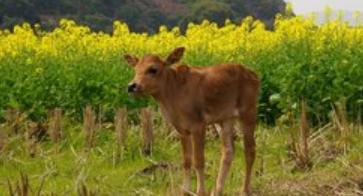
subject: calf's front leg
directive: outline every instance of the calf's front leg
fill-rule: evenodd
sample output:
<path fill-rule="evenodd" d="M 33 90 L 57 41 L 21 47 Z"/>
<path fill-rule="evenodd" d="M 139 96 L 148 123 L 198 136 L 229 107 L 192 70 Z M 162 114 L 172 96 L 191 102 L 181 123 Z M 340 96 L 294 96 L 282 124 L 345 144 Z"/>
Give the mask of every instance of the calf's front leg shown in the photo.
<path fill-rule="evenodd" d="M 183 165 L 184 169 L 183 186 L 183 194 L 188 194 L 191 190 L 191 174 L 190 176 L 191 171 L 192 155 L 192 146 L 191 135 L 189 134 L 182 134 L 181 136 L 181 140 L 183 155 Z"/>
<path fill-rule="evenodd" d="M 204 154 L 205 134 L 205 128 L 203 127 L 204 128 L 197 129 L 192 132 L 193 155 L 194 159 L 193 158 L 194 167 L 196 171 L 197 181 L 197 195 L 199 196 L 203 196 L 205 195 L 204 176 L 204 167 L 205 163 Z"/>

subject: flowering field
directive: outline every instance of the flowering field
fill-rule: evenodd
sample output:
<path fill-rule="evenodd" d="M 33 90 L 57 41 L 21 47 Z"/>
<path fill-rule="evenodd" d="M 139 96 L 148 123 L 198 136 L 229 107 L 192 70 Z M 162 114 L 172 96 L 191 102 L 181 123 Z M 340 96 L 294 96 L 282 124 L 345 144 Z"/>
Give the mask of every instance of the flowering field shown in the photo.
<path fill-rule="evenodd" d="M 15 27 L 13 31 L 0 30 L 0 117 L 6 108 L 13 107 L 29 113 L 33 119 L 43 119 L 48 109 L 56 107 L 64 108 L 72 117 L 80 118 L 82 109 L 87 105 L 103 108 L 110 117 L 115 106 L 139 107 L 145 105 L 145 101 L 132 99 L 127 94 L 125 88 L 132 75 L 132 71 L 121 57 L 126 53 L 142 55 L 148 53 L 165 55 L 177 46 L 186 46 L 186 54 L 182 62 L 193 65 L 204 66 L 219 63 L 236 63 L 245 64 L 258 72 L 262 81 L 262 88 L 260 102 L 260 118 L 271 123 L 281 114 L 296 110 L 300 100 L 306 100 L 313 119 L 325 121 L 334 103 L 338 102 L 346 106 L 350 118 L 354 120 L 358 119 L 363 109 L 363 26 L 350 27 L 346 24 L 337 20 L 318 27 L 312 20 L 296 17 L 286 19 L 278 17 L 273 31 L 267 30 L 261 22 L 248 18 L 238 25 L 227 22 L 223 28 L 206 21 L 199 25 L 190 24 L 185 35 L 180 34 L 178 27 L 170 30 L 160 26 L 160 32 L 154 35 L 131 33 L 126 24 L 115 22 L 112 35 L 99 32 L 92 32 L 88 27 L 77 25 L 72 21 L 62 20 L 58 28 L 50 32 L 42 31 L 38 25 L 33 28 L 26 24 Z"/>

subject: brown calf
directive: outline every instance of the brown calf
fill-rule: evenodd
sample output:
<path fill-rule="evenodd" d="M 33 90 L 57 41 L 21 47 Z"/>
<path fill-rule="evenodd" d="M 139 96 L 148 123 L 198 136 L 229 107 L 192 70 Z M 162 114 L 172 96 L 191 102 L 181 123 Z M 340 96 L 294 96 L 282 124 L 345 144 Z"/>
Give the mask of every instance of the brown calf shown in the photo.
<path fill-rule="evenodd" d="M 228 65 L 224 64 L 201 68 L 197 67 L 191 67 L 184 65 L 170 66 L 179 62 L 182 57 L 184 52 L 184 48 L 177 48 L 164 60 L 157 56 L 153 55 L 147 55 L 140 59 L 134 56 L 126 55 L 124 57 L 129 64 L 132 65 L 135 71 L 135 77 L 128 87 L 128 91 L 136 95 L 150 95 L 158 102 L 164 116 L 176 129 L 180 133 L 183 152 L 184 166 L 184 175 L 183 188 L 185 192 L 189 192 L 191 184 L 190 178 L 190 171 L 192 159 L 197 176 L 197 195 L 205 195 L 204 178 L 204 154 L 205 132 L 207 125 L 216 123 L 221 125 L 222 156 L 216 186 L 213 191 L 213 195 L 221 195 L 225 181 L 227 175 L 233 158 L 233 137 L 232 128 L 234 118 L 242 122 L 244 140 L 246 167 L 246 175 L 242 192 L 248 196 L 250 192 L 251 171 L 255 157 L 255 145 L 254 130 L 256 125 L 257 105 L 259 86 L 259 80 L 255 73 L 240 65 Z"/>

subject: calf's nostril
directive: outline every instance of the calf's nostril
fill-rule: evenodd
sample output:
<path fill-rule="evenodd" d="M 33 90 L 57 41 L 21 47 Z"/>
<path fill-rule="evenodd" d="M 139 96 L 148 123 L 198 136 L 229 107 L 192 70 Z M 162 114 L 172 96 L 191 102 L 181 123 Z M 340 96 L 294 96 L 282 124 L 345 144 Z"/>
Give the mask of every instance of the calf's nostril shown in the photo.
<path fill-rule="evenodd" d="M 135 92 L 137 86 L 136 83 L 131 83 L 133 84 L 129 84 L 128 87 L 128 92 Z"/>

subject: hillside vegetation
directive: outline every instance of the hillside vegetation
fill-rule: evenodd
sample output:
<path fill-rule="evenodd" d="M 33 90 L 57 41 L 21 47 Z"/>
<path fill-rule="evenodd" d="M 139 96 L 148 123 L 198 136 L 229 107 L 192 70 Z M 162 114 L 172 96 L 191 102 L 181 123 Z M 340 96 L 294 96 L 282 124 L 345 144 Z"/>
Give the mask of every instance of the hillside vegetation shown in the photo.
<path fill-rule="evenodd" d="M 57 26 L 58 22 L 61 18 L 73 19 L 78 23 L 87 25 L 94 30 L 100 30 L 108 32 L 112 32 L 112 24 L 114 20 L 120 20 L 127 23 L 132 31 L 154 33 L 158 31 L 159 26 L 163 24 L 169 27 L 180 26 L 184 32 L 189 22 L 201 22 L 204 18 L 222 25 L 227 18 L 238 23 L 246 16 L 252 16 L 263 21 L 272 27 L 274 16 L 285 11 L 285 4 L 283 0 L 201 0 L 119 0 L 14 0 L 2 0 L 0 3 L 0 27 L 5 28 L 10 28 L 16 24 L 22 23 L 26 21 L 32 24 L 37 23 L 41 24 L 44 29 L 52 29 Z"/>

